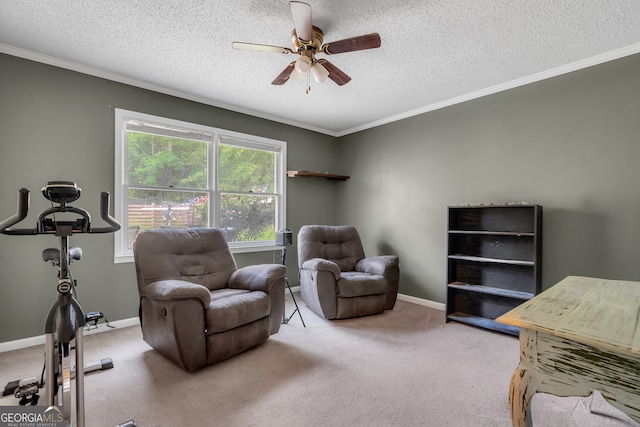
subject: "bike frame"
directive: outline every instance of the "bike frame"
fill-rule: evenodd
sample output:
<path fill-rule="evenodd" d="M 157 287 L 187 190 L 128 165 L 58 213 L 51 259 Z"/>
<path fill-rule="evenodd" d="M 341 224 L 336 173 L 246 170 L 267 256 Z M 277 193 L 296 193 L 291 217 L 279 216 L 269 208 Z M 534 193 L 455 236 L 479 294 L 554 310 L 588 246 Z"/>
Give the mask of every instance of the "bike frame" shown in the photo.
<path fill-rule="evenodd" d="M 59 237 L 60 245 L 58 257 L 58 296 L 47 316 L 45 323 L 45 370 L 46 404 L 50 406 L 59 405 L 63 406 L 65 421 L 71 422 L 71 382 L 73 369 L 69 363 L 72 344 L 75 340 L 75 387 L 76 423 L 78 427 L 85 427 L 84 409 L 84 368 L 83 329 L 85 325 L 85 314 L 75 296 L 75 284 L 70 272 L 69 239 L 74 233 L 110 233 L 120 229 L 120 224 L 109 213 L 109 193 L 105 192 L 101 193 L 100 206 L 101 218 L 107 223 L 107 227 L 95 228 L 91 227 L 91 217 L 86 210 L 66 205 L 68 201 L 74 201 L 80 197 L 80 189 L 72 182 L 55 181 L 47 184 L 42 191 L 44 196 L 52 202 L 52 207 L 39 214 L 36 227 L 27 229 L 15 229 L 11 227 L 26 218 L 29 206 L 29 189 L 21 188 L 18 193 L 18 206 L 16 214 L 0 223 L 0 232 L 9 235 L 29 235 L 52 234 Z M 54 217 L 58 213 L 70 213 L 75 215 L 75 221 L 59 221 Z"/>
<path fill-rule="evenodd" d="M 84 368 L 83 335 L 83 330 L 85 323 L 85 314 L 74 294 L 74 286 L 69 267 L 69 250 L 68 235 L 62 234 L 60 238 L 58 285 L 58 298 L 54 303 L 47 317 L 45 324 L 45 367 L 49 367 L 45 372 L 46 402 L 49 406 L 59 404 L 55 399 L 56 394 L 64 400 L 70 403 L 72 367 L 67 363 L 71 350 L 71 342 L 75 339 L 75 361 L 76 373 Z M 76 374 L 75 378 L 76 394 L 76 422 L 79 427 L 84 426 L 84 375 Z M 71 414 L 70 405 L 63 405 L 65 419 L 69 419 Z M 56 373 L 61 379 L 61 385 L 56 378 Z M 61 368 L 61 372 L 56 372 L 55 366 Z"/>

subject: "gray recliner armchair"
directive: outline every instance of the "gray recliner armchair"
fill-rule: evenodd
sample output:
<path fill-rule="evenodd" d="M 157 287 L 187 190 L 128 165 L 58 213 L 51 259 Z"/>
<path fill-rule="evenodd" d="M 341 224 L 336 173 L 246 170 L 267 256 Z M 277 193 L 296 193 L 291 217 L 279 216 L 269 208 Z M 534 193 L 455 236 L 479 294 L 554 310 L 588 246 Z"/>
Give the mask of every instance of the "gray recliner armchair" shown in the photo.
<path fill-rule="evenodd" d="M 340 226 L 306 225 L 299 230 L 297 244 L 301 294 L 303 300 L 313 312 L 326 319 L 342 319 L 381 313 L 385 310 L 393 309 L 397 296 L 399 284 L 399 261 L 397 256 L 382 256 L 366 257 L 363 248 L 359 234 L 354 226 Z"/>
<path fill-rule="evenodd" d="M 143 231 L 138 234 L 133 246 L 140 302 L 140 315 L 143 338 L 148 344 L 168 359 L 184 369 L 191 372 L 209 364 L 217 362 L 265 342 L 270 335 L 278 332 L 283 318 L 286 267 L 278 264 L 253 265 L 238 269 L 235 260 L 221 231 L 217 229 L 164 229 Z"/>

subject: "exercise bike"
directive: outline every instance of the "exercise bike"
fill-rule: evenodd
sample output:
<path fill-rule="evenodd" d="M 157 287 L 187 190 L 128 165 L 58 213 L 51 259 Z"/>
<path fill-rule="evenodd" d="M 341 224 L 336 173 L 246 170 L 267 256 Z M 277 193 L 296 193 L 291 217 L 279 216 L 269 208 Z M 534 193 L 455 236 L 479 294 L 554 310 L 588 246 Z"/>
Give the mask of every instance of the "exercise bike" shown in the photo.
<path fill-rule="evenodd" d="M 99 362 L 84 366 L 83 329 L 86 323 L 85 314 L 76 297 L 76 281 L 71 275 L 70 264 L 75 260 L 81 260 L 82 248 L 69 246 L 69 238 L 75 234 L 84 233 L 110 233 L 121 229 L 118 221 L 109 214 L 109 193 L 102 191 L 100 201 L 100 217 L 109 225 L 105 227 L 92 227 L 90 214 L 86 210 L 67 205 L 80 197 L 82 191 L 74 182 L 62 181 L 50 181 L 42 189 L 43 196 L 51 202 L 51 207 L 38 214 L 36 228 L 10 228 L 26 218 L 29 208 L 29 190 L 25 188 L 19 189 L 17 213 L 0 223 L 0 233 L 11 235 L 56 235 L 59 239 L 59 248 L 48 248 L 42 251 L 43 260 L 51 263 L 58 268 L 57 298 L 48 314 L 45 323 L 45 362 L 41 376 L 8 384 L 22 405 L 36 405 L 39 397 L 37 393 L 40 388 L 46 387 L 46 406 L 54 406 L 61 410 L 65 425 L 72 425 L 71 407 L 75 403 L 75 419 L 77 427 L 85 427 L 84 376 L 86 372 L 112 368 L 111 359 L 104 359 Z M 75 376 L 75 402 L 72 404 L 72 381 Z M 135 423 L 131 420 L 120 425 L 134 427 Z M 75 353 L 75 367 L 71 365 L 71 353 Z"/>

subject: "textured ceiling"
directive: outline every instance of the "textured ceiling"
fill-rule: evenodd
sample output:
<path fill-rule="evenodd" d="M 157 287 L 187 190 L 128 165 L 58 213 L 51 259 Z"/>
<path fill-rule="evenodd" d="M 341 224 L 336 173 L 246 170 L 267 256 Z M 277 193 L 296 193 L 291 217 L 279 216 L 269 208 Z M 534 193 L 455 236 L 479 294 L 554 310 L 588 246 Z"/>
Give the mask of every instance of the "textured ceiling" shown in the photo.
<path fill-rule="evenodd" d="M 382 39 L 382 48 L 334 55 L 326 58 L 353 78 L 342 88 L 329 80 L 323 84 L 312 84 L 311 93 L 305 94 L 304 86 L 289 80 L 284 86 L 272 86 L 271 81 L 295 58 L 291 55 L 233 50 L 231 44 L 236 41 L 291 47 L 290 36 L 293 25 L 287 0 L 0 0 L 0 52 L 34 59 L 239 111 L 339 136 L 469 98 L 634 53 L 640 52 L 640 0 L 623 0 L 310 0 L 314 24 L 322 29 L 327 42 L 378 31 Z"/>

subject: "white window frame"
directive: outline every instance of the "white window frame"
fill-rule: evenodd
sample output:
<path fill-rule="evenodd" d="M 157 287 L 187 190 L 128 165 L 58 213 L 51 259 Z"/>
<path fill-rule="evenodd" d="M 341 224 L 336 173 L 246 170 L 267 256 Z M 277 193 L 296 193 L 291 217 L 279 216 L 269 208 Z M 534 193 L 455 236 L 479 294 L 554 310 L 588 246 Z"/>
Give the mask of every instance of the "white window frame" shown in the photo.
<path fill-rule="evenodd" d="M 209 227 L 216 227 L 219 223 L 217 204 L 221 192 L 217 187 L 217 179 L 219 167 L 217 157 L 218 147 L 221 143 L 245 148 L 260 149 L 276 153 L 275 182 L 275 193 L 277 198 L 275 224 L 276 230 L 284 228 L 286 223 L 286 166 L 287 142 L 182 121 L 143 113 L 115 108 L 115 171 L 114 216 L 122 225 L 121 230 L 115 233 L 114 246 L 114 263 L 133 262 L 133 251 L 127 247 L 128 239 L 128 193 L 127 170 L 127 122 L 133 120 L 157 125 L 174 129 L 185 130 L 211 136 L 207 152 L 209 168 L 208 181 L 208 189 L 201 189 L 209 193 Z M 281 249 L 275 245 L 275 240 L 269 241 L 239 242 L 229 242 L 229 247 L 233 253 L 266 251 Z"/>

